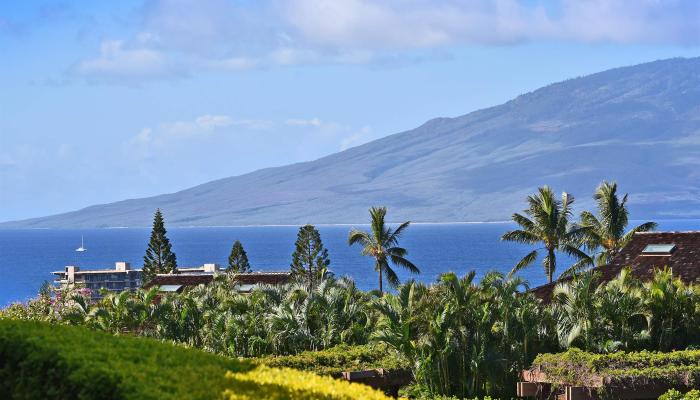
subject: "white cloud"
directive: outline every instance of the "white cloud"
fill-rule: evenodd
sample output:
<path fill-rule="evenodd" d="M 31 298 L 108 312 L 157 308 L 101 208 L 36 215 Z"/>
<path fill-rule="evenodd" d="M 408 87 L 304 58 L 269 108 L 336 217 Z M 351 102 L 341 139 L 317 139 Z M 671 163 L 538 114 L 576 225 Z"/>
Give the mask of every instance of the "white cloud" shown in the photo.
<path fill-rule="evenodd" d="M 347 0 L 341 1 L 307 0 L 294 0 L 285 7 L 285 19 L 307 42 L 326 48 L 397 50 L 473 44 L 505 44 L 523 41 L 544 39 L 586 42 L 651 43 L 700 43 L 700 3 L 695 0 L 563 0 L 529 5 L 517 0 L 428 1 L 418 0 L 409 2 L 393 1 Z"/>
<path fill-rule="evenodd" d="M 231 117 L 223 115 L 204 115 L 199 117 L 195 121 L 195 125 L 203 129 L 207 130 L 211 130 L 220 127 L 224 127 L 229 126 L 233 124 L 233 120 Z"/>
<path fill-rule="evenodd" d="M 233 127 L 239 127 L 248 130 L 260 130 L 269 129 L 275 125 L 272 121 L 252 119 L 235 119 L 226 115 L 213 115 L 207 114 L 196 118 L 191 121 L 179 121 L 159 124 L 158 132 L 172 136 L 189 136 L 206 134 L 222 128 Z"/>
<path fill-rule="evenodd" d="M 540 40 L 559 40 L 577 42 L 700 44 L 700 0 L 563 0 L 524 2 L 517 0 L 414 0 L 410 1 L 388 0 L 305 0 L 246 2 L 233 2 L 225 0 L 150 0 L 142 9 L 137 31 L 131 39 L 103 41 L 98 56 L 78 63 L 75 72 L 93 79 L 147 79 L 180 77 L 201 70 L 237 71 L 283 65 L 330 63 L 364 63 L 426 50 L 448 50 L 454 46 L 477 45 L 501 45 Z"/>
<path fill-rule="evenodd" d="M 315 117 L 307 119 L 300 118 L 298 119 L 289 119 L 285 121 L 286 125 L 299 128 L 309 128 L 313 129 L 312 134 L 321 139 L 333 141 L 337 143 L 337 148 L 341 151 L 370 141 L 377 138 L 370 127 L 366 126 L 359 129 L 355 129 L 349 126 L 336 122 L 328 122 Z"/>
<path fill-rule="evenodd" d="M 322 121 L 320 119 L 316 118 L 312 118 L 310 119 L 290 119 L 286 120 L 285 124 L 292 126 L 313 126 L 318 127 L 322 125 Z"/>
<path fill-rule="evenodd" d="M 123 40 L 106 40 L 101 43 L 99 55 L 95 58 L 84 60 L 78 63 L 74 68 L 74 72 L 88 78 L 136 80 L 146 78 L 170 77 L 180 75 L 175 65 L 169 61 L 168 57 L 165 53 L 146 47 L 134 48 L 128 47 Z"/>
<path fill-rule="evenodd" d="M 366 143 L 377 138 L 373 134 L 372 128 L 366 126 L 358 130 L 352 132 L 343 138 L 340 143 L 340 151 Z"/>
<path fill-rule="evenodd" d="M 146 127 L 129 139 L 125 145 L 125 152 L 140 160 L 147 159 L 153 156 L 155 152 L 168 146 L 177 145 L 188 140 L 203 138 L 217 131 L 227 128 L 238 128 L 248 131 L 270 129 L 274 124 L 270 121 L 250 119 L 235 119 L 227 115 L 215 115 L 207 114 L 188 121 L 179 121 L 162 123 L 158 124 L 156 128 Z"/>

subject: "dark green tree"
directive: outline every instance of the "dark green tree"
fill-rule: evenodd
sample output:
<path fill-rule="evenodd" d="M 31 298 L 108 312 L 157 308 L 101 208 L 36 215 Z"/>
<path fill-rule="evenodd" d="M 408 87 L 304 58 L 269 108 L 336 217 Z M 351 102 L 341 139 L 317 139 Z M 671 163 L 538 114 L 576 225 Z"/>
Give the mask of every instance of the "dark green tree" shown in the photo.
<path fill-rule="evenodd" d="M 176 273 L 177 269 L 176 254 L 172 252 L 170 242 L 166 235 L 166 231 L 162 214 L 158 208 L 154 216 L 152 231 L 149 244 L 144 257 L 144 262 L 142 276 L 142 281 L 144 284 L 151 280 L 156 274 L 171 273 Z"/>
<path fill-rule="evenodd" d="M 228 266 L 227 271 L 234 273 L 243 273 L 250 272 L 251 270 L 247 254 L 243 247 L 242 243 L 238 240 L 236 240 L 233 245 L 228 261 Z"/>
<path fill-rule="evenodd" d="M 293 279 L 307 283 L 311 291 L 317 282 L 325 276 L 330 262 L 327 249 L 323 245 L 319 231 L 312 225 L 307 224 L 299 229 L 295 246 L 295 250 L 292 255 L 291 271 Z"/>

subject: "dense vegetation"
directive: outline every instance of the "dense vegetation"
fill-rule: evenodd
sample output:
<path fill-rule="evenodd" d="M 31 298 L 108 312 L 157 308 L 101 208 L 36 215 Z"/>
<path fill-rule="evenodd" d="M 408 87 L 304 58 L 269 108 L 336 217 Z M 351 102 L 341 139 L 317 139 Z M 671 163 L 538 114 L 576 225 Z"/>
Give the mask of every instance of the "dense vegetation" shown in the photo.
<path fill-rule="evenodd" d="M 398 354 L 389 350 L 385 344 L 381 343 L 352 346 L 345 344 L 318 351 L 305 351 L 294 355 L 280 356 L 265 356 L 258 361 L 272 367 L 285 367 L 313 372 L 320 375 L 328 375 L 337 376 L 346 371 L 351 371 L 377 369 L 396 370 L 410 368 L 405 359 Z"/>
<path fill-rule="evenodd" d="M 565 194 L 560 202 L 547 187 L 528 199 L 529 209 L 513 218 L 522 228 L 505 234 L 503 240 L 514 240 L 540 246 L 545 252 L 544 266 L 547 279 L 554 279 L 557 251 L 576 256 L 581 261 L 564 271 L 568 278 L 555 287 L 551 302 L 544 303 L 526 291 L 527 283 L 520 278 L 491 271 L 477 281 L 474 272 L 461 276 L 445 272 L 432 286 L 410 281 L 400 285 L 391 265 L 418 272 L 399 243 L 400 234 L 409 226 L 407 222 L 394 229 L 384 223 L 386 208 L 372 208 L 370 232 L 351 231 L 348 243 L 362 245 L 362 254 L 372 257 L 379 276 L 379 292 L 360 292 L 350 278 L 337 279 L 325 270 L 330 262 L 314 227 L 302 227 L 292 264 L 297 272 L 294 282 L 282 286 L 257 288 L 250 294 L 237 294 L 235 274 L 219 274 L 210 285 L 191 288 L 180 294 L 158 295 L 157 289 L 107 294 L 103 299 L 92 303 L 89 290 L 75 288 L 54 293 L 47 291 L 26 304 L 15 304 L 0 312 L 0 317 L 82 325 L 111 333 L 144 336 L 196 347 L 215 353 L 239 357 L 260 357 L 267 365 L 306 369 L 323 374 L 382 366 L 387 369 L 408 366 L 416 381 L 413 393 L 435 396 L 513 396 L 518 372 L 529 366 L 538 354 L 577 348 L 602 355 L 622 351 L 666 351 L 700 347 L 700 286 L 685 284 L 663 268 L 657 271 L 651 281 L 640 282 L 624 269 L 615 280 L 601 284 L 596 271 L 583 268 L 613 256 L 634 232 L 654 228 L 649 222 L 625 233 L 628 218 L 624 199 L 619 201 L 614 184 L 603 183 L 594 196 L 599 206 L 597 214 L 584 213 L 576 224 L 569 209 L 574 197 Z M 532 263 L 536 249 L 515 266 L 515 272 Z M 394 293 L 383 293 L 383 276 L 397 289 Z"/>
<path fill-rule="evenodd" d="M 90 303 L 85 289 L 59 293 L 55 298 L 41 296 L 25 305 L 17 304 L 2 311 L 4 317 L 83 325 L 113 333 L 128 333 L 176 342 L 231 356 L 299 355 L 288 357 L 262 359 L 272 365 L 296 367 L 309 361 L 309 369 L 323 373 L 331 373 L 352 365 L 357 359 L 359 369 L 369 366 L 392 367 L 405 364 L 410 367 L 418 384 L 433 394 L 468 396 L 487 395 L 510 396 L 513 391 L 517 372 L 530 364 L 537 354 L 576 347 L 599 353 L 619 351 L 683 349 L 700 345 L 700 287 L 685 284 L 662 269 L 649 283 L 638 282 L 625 271 L 614 281 L 595 287 L 595 274 L 585 273 L 557 288 L 552 303 L 544 305 L 530 293 L 523 294 L 524 282 L 492 271 L 477 283 L 473 273 L 460 277 L 447 272 L 431 287 L 411 281 L 399 287 L 397 293 L 380 296 L 358 291 L 350 280 L 327 277 L 311 291 L 303 284 L 258 288 L 248 296 L 231 291 L 232 279 L 224 274 L 207 286 L 200 286 L 180 294 L 171 294 L 156 301 L 156 290 L 109 294 L 97 303 Z M 329 349 L 340 344 L 362 345 L 381 342 L 386 347 L 373 358 L 363 358 L 362 351 L 343 347 L 313 355 L 301 351 Z"/>
<path fill-rule="evenodd" d="M 700 390 L 692 390 L 684 394 L 672 388 L 670 391 L 660 397 L 659 396 L 659 400 L 700 400 Z"/>
<path fill-rule="evenodd" d="M 263 398 L 277 399 L 300 398 L 352 399 L 357 398 L 383 399 L 383 395 L 365 386 L 347 383 L 292 370 L 271 368 L 170 344 L 139 338 L 116 336 L 79 327 L 49 325 L 45 323 L 0 319 L 0 398 L 42 399 L 48 398 L 105 399 L 207 399 L 222 397 L 243 400 Z"/>
<path fill-rule="evenodd" d="M 564 383 L 576 386 L 594 386 L 596 381 L 600 381 L 604 378 L 607 385 L 616 386 L 632 387 L 636 384 L 650 382 L 661 382 L 682 387 L 688 383 L 696 382 L 700 377 L 700 350 L 691 350 L 668 352 L 618 352 L 606 354 L 599 354 L 584 352 L 577 349 L 571 349 L 565 352 L 556 354 L 542 354 L 537 356 L 533 363 L 532 368 L 544 372 L 550 381 L 558 383 Z"/>

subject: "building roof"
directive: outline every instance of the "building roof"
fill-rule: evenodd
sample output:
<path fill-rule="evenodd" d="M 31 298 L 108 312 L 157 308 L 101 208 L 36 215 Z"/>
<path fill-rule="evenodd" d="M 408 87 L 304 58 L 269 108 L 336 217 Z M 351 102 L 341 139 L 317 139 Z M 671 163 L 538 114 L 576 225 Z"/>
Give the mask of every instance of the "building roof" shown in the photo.
<path fill-rule="evenodd" d="M 655 270 L 667 267 L 671 269 L 674 276 L 678 277 L 686 283 L 696 282 L 700 280 L 700 231 L 689 231 L 685 232 L 650 232 L 636 233 L 628 244 L 616 255 L 610 260 L 609 264 L 594 268 L 599 274 L 599 283 L 607 282 L 615 278 L 623 268 L 629 267 L 633 276 L 643 281 L 652 279 Z M 551 283 L 534 288 L 529 291 L 539 298 L 548 301 L 557 283 L 569 281 L 572 278 L 563 278 Z M 667 246 L 657 247 L 661 245 L 669 245 Z"/>
<path fill-rule="evenodd" d="M 214 275 L 210 273 L 208 274 L 193 274 L 157 274 L 145 287 L 147 288 L 155 286 L 177 285 L 184 286 L 195 286 L 201 284 L 207 284 L 213 280 Z M 286 283 L 290 277 L 290 272 L 253 272 L 249 273 L 242 273 L 234 275 L 238 282 L 242 285 L 271 284 L 273 285 Z"/>
<path fill-rule="evenodd" d="M 213 280 L 213 274 L 158 274 L 149 281 L 144 287 L 147 288 L 158 286 L 162 287 L 178 285 L 183 286 L 195 286 L 201 284 L 207 284 Z"/>
<path fill-rule="evenodd" d="M 76 275 L 85 274 L 117 274 L 141 272 L 141 269 L 118 270 L 114 269 L 97 269 L 93 270 L 77 270 L 74 272 Z M 60 275 L 64 275 L 67 273 L 64 269 L 63 271 L 53 271 L 52 274 Z"/>
<path fill-rule="evenodd" d="M 290 272 L 261 272 L 240 273 L 235 275 L 235 277 L 240 284 L 273 284 L 273 285 L 285 283 L 289 281 L 291 274 Z"/>

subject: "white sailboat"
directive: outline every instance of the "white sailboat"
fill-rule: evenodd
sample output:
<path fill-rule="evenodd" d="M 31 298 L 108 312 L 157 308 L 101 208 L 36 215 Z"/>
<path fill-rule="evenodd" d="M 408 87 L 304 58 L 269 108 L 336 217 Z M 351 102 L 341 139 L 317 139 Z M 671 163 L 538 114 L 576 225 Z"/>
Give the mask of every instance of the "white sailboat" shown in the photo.
<path fill-rule="evenodd" d="M 87 251 L 87 248 L 84 247 L 84 240 L 82 234 L 81 236 L 81 246 L 74 251 L 79 252 L 83 252 Z"/>

